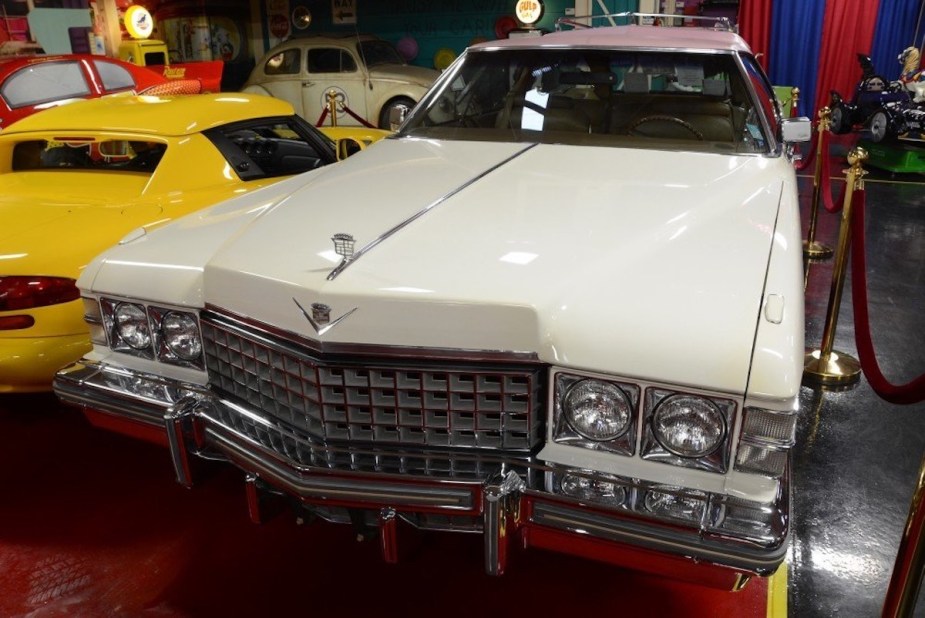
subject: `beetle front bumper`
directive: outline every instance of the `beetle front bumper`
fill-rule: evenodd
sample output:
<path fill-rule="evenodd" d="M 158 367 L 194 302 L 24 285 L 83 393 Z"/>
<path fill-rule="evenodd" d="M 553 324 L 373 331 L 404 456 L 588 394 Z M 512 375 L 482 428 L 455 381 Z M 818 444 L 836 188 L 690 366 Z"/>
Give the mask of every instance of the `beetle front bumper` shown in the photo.
<path fill-rule="evenodd" d="M 259 411 L 220 398 L 206 388 L 83 360 L 58 372 L 53 389 L 63 401 L 80 406 L 103 426 L 132 435 L 159 435 L 168 445 L 178 482 L 191 486 L 194 457 L 226 459 L 248 473 L 248 502 L 253 519 L 259 519 L 258 492 L 262 486 L 283 492 L 327 519 L 346 521 L 336 513 L 349 513 L 353 522 L 359 513 L 379 528 L 384 559 L 396 560 L 398 520 L 423 527 L 482 532 L 484 539 L 486 572 L 503 574 L 512 544 L 550 549 L 716 587 L 737 589 L 751 574 L 770 575 L 783 562 L 789 536 L 789 472 L 782 478 L 777 498 L 770 504 L 748 503 L 720 495 L 693 495 L 681 488 L 671 488 L 643 481 L 548 465 L 532 456 L 504 453 L 414 452 L 406 446 L 389 451 L 381 447 L 325 444 L 277 423 Z M 690 518 L 678 517 L 678 510 L 663 513 L 650 510 L 650 504 L 666 500 L 696 514 Z M 600 494 L 567 492 L 565 478 L 590 480 L 583 486 L 607 489 Z M 761 513 L 759 527 L 742 513 Z"/>

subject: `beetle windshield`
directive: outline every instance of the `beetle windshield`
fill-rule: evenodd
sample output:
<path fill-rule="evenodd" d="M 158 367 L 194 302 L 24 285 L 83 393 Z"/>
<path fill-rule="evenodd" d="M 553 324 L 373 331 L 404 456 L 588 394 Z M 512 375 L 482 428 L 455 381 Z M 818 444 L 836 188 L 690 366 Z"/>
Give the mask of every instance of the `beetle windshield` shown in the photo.
<path fill-rule="evenodd" d="M 401 132 L 411 136 L 500 141 L 535 141 L 572 144 L 701 150 L 720 152 L 768 152 L 769 144 L 764 108 L 755 105 L 734 54 L 637 50 L 520 48 L 469 51 L 414 110 Z"/>

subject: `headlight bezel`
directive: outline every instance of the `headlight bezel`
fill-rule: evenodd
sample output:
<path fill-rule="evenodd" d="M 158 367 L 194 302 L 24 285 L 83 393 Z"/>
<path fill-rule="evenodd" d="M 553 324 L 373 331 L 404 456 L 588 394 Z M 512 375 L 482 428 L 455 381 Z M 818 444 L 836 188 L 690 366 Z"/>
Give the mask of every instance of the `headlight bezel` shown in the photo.
<path fill-rule="evenodd" d="M 204 343 L 202 337 L 202 329 L 197 315 L 191 312 L 151 305 L 147 308 L 152 321 L 157 327 L 154 332 L 154 344 L 157 357 L 160 361 L 191 368 L 203 368 L 203 361 Z M 170 344 L 164 329 L 164 322 L 170 315 L 177 315 L 189 317 L 194 323 L 199 343 L 199 354 L 194 358 L 186 358 L 177 353 Z"/>
<path fill-rule="evenodd" d="M 144 305 L 137 301 L 125 299 L 101 298 L 100 303 L 103 321 L 109 346 L 112 350 L 154 361 L 154 353 L 150 344 L 152 328 Z M 149 344 L 145 347 L 140 348 L 130 345 L 120 334 L 120 326 L 116 316 L 119 308 L 125 306 L 133 306 L 139 309 L 146 318 L 149 340 Z"/>
<path fill-rule="evenodd" d="M 149 304 L 136 299 L 104 297 L 98 299 L 103 329 L 106 341 L 93 340 L 95 344 L 108 346 L 113 351 L 148 360 L 162 362 L 172 365 L 204 371 L 204 343 L 198 313 L 187 308 L 175 308 L 154 304 Z M 195 325 L 200 350 L 198 356 L 193 359 L 184 358 L 173 350 L 168 344 L 163 328 L 163 322 L 166 317 L 173 314 L 181 314 L 190 318 Z M 140 308 L 144 312 L 150 340 L 147 346 L 140 348 L 130 345 L 120 334 L 118 321 L 115 316 L 119 306 L 130 305 Z M 86 320 L 92 325 L 93 316 L 88 315 Z M 85 303 L 92 304 L 92 299 L 85 297 Z"/>
<path fill-rule="evenodd" d="M 656 387 L 650 387 L 645 390 L 643 418 L 643 432 L 640 449 L 642 459 L 670 464 L 675 466 L 725 474 L 729 469 L 733 439 L 732 438 L 736 411 L 738 407 L 734 400 L 700 393 L 688 392 Z M 701 399 L 709 403 L 720 415 L 723 425 L 723 432 L 718 445 L 713 451 L 701 456 L 682 456 L 666 448 L 657 437 L 652 425 L 660 405 L 675 397 L 680 396 Z"/>
<path fill-rule="evenodd" d="M 641 390 L 638 385 L 591 374 L 583 374 L 578 372 L 560 371 L 555 374 L 553 382 L 553 420 L 550 438 L 553 442 L 595 450 L 604 451 L 620 455 L 631 456 L 635 454 L 638 430 L 639 404 Z M 616 388 L 626 400 L 629 408 L 629 416 L 626 428 L 618 435 L 612 439 L 596 440 L 581 434 L 568 419 L 565 408 L 565 400 L 569 392 L 578 384 L 590 380 Z"/>

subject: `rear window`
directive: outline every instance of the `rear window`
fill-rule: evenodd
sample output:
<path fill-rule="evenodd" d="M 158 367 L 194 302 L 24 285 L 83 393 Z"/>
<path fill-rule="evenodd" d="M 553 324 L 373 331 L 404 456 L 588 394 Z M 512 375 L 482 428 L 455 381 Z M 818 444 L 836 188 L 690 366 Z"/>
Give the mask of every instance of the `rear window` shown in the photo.
<path fill-rule="evenodd" d="M 27 106 L 73 98 L 82 98 L 91 95 L 91 90 L 78 63 L 74 62 L 48 62 L 23 68 L 7 79 L 0 92 L 10 108 L 14 109 Z"/>
<path fill-rule="evenodd" d="M 131 140 L 110 140 L 100 141 L 78 140 L 31 140 L 18 143 L 14 148 L 12 171 L 26 171 L 60 169 L 137 172 L 150 173 L 156 168 L 166 149 L 166 145 L 160 142 Z"/>

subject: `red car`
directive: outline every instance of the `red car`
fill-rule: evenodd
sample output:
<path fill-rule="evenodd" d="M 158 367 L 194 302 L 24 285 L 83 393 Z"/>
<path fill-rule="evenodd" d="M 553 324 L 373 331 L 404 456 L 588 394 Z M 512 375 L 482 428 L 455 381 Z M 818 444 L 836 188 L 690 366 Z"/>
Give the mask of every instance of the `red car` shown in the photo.
<path fill-rule="evenodd" d="M 0 129 L 29 114 L 78 99 L 94 98 L 114 94 L 197 94 L 202 90 L 199 80 L 168 79 L 150 69 L 107 57 L 84 54 L 57 55 L 18 57 L 0 61 Z"/>

